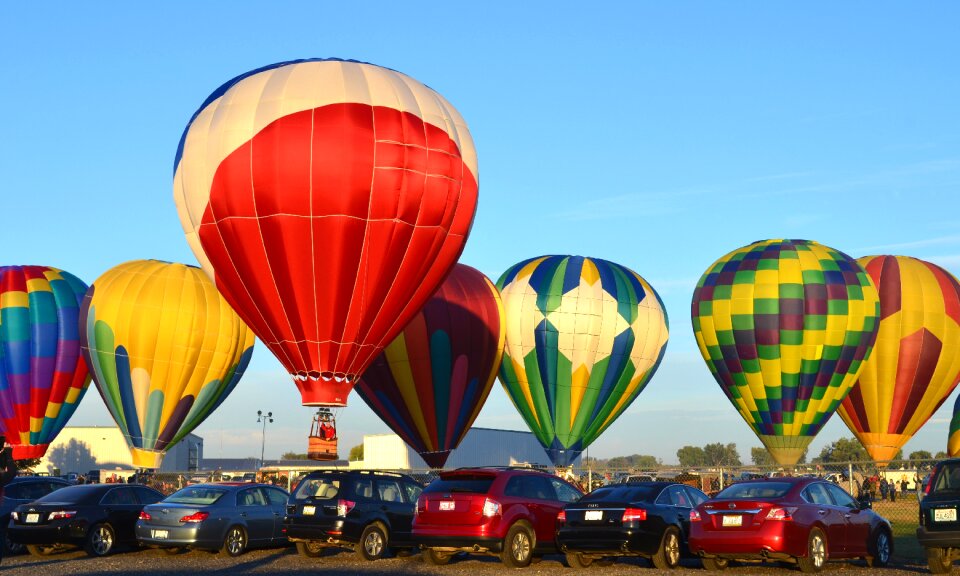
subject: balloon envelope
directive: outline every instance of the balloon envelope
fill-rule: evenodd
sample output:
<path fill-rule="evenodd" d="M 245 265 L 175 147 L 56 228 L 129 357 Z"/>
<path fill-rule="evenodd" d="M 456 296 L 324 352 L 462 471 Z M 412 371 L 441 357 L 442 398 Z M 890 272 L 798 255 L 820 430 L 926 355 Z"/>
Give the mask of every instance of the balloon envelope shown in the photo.
<path fill-rule="evenodd" d="M 120 264 L 101 275 L 86 292 L 81 313 L 83 353 L 91 369 L 96 386 L 130 447 L 134 466 L 158 469 L 165 452 L 195 428 L 222 402 L 238 383 L 252 355 L 254 337 L 200 269 L 175 263 L 140 260 Z"/>
<path fill-rule="evenodd" d="M 478 178 L 476 153 L 470 134 L 458 112 L 436 92 L 404 74 L 370 64 L 336 60 L 302 60 L 271 65 L 236 77 L 216 90 L 194 115 L 183 135 L 175 161 L 174 196 L 189 245 L 225 298 L 296 380 L 304 405 L 343 406 L 356 378 L 424 305 L 459 257 L 471 225 L 477 202 Z"/>
<path fill-rule="evenodd" d="M 876 289 L 861 266 L 846 254 L 807 240 L 766 240 L 740 248 L 720 258 L 701 276 L 692 299 L 693 326 L 699 349 L 720 387 L 777 461 L 784 465 L 794 465 L 853 385 L 876 340 L 879 305 Z"/>
<path fill-rule="evenodd" d="M 90 382 L 88 370 L 80 355 L 79 306 L 88 286 L 74 276 L 58 269 L 41 266 L 2 266 L 0 270 L 0 428 L 13 448 L 13 458 L 18 459 L 42 458 L 50 443 L 63 428 L 82 398 Z"/>
<path fill-rule="evenodd" d="M 605 260 L 575 256 L 545 256 L 520 262 L 507 270 L 498 281 L 505 312 L 506 340 L 500 378 L 509 396 L 556 466 L 567 466 L 625 410 L 644 388 L 662 359 L 668 338 L 668 320 L 664 306 L 651 286 L 633 270 Z"/>
<path fill-rule="evenodd" d="M 356 391 L 371 409 L 433 468 L 442 468 L 451 450 L 457 447 L 478 415 L 490 391 L 499 368 L 504 344 L 503 309 L 497 289 L 485 275 L 470 266 L 457 264 L 442 285 L 404 330 L 373 362 L 357 383 Z"/>
<path fill-rule="evenodd" d="M 960 456 L 960 397 L 959 395 L 954 405 L 953 414 L 951 419 L 948 438 L 948 446 L 947 453 L 951 458 Z"/>
<path fill-rule="evenodd" d="M 873 353 L 867 361 L 856 385 L 838 409 L 840 416 L 876 462 L 889 461 L 933 414 L 955 388 L 960 377 L 960 287 L 956 278 L 938 266 L 915 258 L 900 256 L 870 256 L 858 259 L 877 287 L 880 300 L 879 331 Z"/>

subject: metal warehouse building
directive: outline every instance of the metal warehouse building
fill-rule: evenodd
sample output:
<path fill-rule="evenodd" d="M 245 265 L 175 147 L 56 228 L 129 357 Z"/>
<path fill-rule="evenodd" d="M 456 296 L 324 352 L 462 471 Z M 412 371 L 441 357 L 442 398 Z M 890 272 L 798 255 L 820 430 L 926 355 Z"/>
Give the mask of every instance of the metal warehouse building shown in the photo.
<path fill-rule="evenodd" d="M 69 426 L 64 428 L 50 445 L 45 455 L 35 470 L 41 472 L 65 474 L 73 472 L 85 474 L 91 470 L 134 469 L 132 459 L 123 435 L 117 426 Z M 193 434 L 189 434 L 169 450 L 163 460 L 160 471 L 195 471 L 203 458 L 203 439 Z"/>

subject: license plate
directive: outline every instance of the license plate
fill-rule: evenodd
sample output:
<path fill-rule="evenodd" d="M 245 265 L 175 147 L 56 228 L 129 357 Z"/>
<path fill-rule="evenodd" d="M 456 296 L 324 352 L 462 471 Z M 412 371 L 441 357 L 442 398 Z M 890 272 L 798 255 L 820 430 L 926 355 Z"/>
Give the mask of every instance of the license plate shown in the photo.
<path fill-rule="evenodd" d="M 38 523 L 39 521 L 39 517 L 40 517 L 39 513 L 30 513 L 26 515 L 25 520 L 26 523 Z"/>
<path fill-rule="evenodd" d="M 169 535 L 168 530 L 151 530 L 151 537 L 155 539 L 167 539 Z"/>
<path fill-rule="evenodd" d="M 316 510 L 316 507 L 311 505 L 305 505 L 303 508 L 303 515 L 314 515 Z"/>
<path fill-rule="evenodd" d="M 723 515 L 722 518 L 722 526 L 742 526 L 742 515 Z"/>
<path fill-rule="evenodd" d="M 939 522 L 955 522 L 957 519 L 957 512 L 955 508 L 948 508 L 944 509 L 934 509 L 934 521 Z"/>
<path fill-rule="evenodd" d="M 439 501 L 439 510 L 444 511 L 449 511 L 455 509 L 455 501 Z"/>
<path fill-rule="evenodd" d="M 587 521 L 591 521 L 602 520 L 603 516 L 603 511 L 599 510 L 586 510 L 584 518 Z"/>

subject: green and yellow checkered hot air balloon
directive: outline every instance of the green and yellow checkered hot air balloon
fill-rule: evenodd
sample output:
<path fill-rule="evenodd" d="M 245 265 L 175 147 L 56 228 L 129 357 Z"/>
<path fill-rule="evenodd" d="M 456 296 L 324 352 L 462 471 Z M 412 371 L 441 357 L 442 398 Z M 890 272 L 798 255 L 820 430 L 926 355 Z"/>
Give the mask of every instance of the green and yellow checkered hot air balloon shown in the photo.
<path fill-rule="evenodd" d="M 880 311 L 877 290 L 862 266 L 848 255 L 815 242 L 803 240 L 765 240 L 735 250 L 716 261 L 699 280 L 692 299 L 692 324 L 700 351 L 712 373 L 731 402 L 780 464 L 794 465 L 854 385 L 876 340 Z"/>

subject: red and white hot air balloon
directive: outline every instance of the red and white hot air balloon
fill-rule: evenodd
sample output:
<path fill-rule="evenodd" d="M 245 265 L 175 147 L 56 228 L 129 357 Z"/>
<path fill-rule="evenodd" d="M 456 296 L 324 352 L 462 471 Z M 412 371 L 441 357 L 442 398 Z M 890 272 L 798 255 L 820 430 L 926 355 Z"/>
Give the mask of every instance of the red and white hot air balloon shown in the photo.
<path fill-rule="evenodd" d="M 238 76 L 215 91 L 194 115 L 183 134 L 175 161 L 174 196 L 188 242 L 203 267 L 230 304 L 294 377 L 305 405 L 343 406 L 356 378 L 399 333 L 435 291 L 462 252 L 475 213 L 478 191 L 477 155 L 467 127 L 457 111 L 438 93 L 402 73 L 370 64 L 339 60 L 303 60 L 275 64 Z"/>

